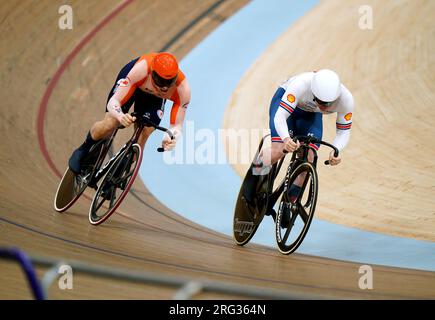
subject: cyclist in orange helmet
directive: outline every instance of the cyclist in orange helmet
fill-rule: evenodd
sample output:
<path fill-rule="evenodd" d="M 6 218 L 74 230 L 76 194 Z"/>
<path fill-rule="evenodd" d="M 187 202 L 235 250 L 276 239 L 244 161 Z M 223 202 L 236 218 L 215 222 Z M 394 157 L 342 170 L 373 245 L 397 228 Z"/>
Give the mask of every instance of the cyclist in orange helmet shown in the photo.
<path fill-rule="evenodd" d="M 121 69 L 108 96 L 104 119 L 94 123 L 88 133 L 86 139 L 81 146 L 74 151 L 69 160 L 69 167 L 75 173 L 80 173 L 81 161 L 86 155 L 94 144 L 107 137 L 120 125 L 128 127 L 136 120 L 128 112 L 134 103 L 134 111 L 147 116 L 158 125 L 163 117 L 166 99 L 173 101 L 170 117 L 170 129 L 176 138 L 172 141 L 166 133 L 163 139 L 162 146 L 165 150 L 173 149 L 181 132 L 186 110 L 190 101 L 190 88 L 184 74 L 179 68 L 177 59 L 170 52 L 148 53 L 131 61 Z M 138 141 L 142 148 L 154 128 L 146 127 Z"/>

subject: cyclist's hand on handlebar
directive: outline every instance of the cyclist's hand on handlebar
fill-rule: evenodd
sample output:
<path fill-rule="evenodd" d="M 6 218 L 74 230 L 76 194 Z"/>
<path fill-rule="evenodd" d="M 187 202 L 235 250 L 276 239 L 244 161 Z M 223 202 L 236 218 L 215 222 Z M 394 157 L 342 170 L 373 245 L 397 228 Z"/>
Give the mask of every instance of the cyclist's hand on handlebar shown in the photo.
<path fill-rule="evenodd" d="M 288 152 L 293 152 L 299 148 L 300 146 L 300 142 L 298 141 L 294 142 L 290 137 L 286 137 L 288 138 L 285 138 L 283 142 L 284 142 L 284 150 Z"/>
<path fill-rule="evenodd" d="M 341 161 L 341 156 L 339 155 L 336 157 L 334 157 L 334 151 L 333 149 L 330 153 L 329 158 L 329 164 L 332 166 L 338 165 Z"/>
<path fill-rule="evenodd" d="M 127 114 L 124 114 L 118 119 L 122 126 L 127 127 L 131 125 L 136 119 L 136 117 L 132 117 L 130 114 L 126 113 Z"/>
<path fill-rule="evenodd" d="M 181 133 L 177 128 L 173 128 L 169 129 L 172 133 L 174 137 L 173 140 L 166 132 L 164 135 L 162 142 L 162 146 L 165 151 L 170 151 L 174 149 L 176 145 L 177 140 Z"/>

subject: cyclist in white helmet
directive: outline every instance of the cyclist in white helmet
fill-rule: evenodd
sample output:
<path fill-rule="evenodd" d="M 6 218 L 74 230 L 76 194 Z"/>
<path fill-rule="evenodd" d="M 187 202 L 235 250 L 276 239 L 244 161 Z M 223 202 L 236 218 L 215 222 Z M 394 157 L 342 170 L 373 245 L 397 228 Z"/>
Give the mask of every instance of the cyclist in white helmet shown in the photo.
<path fill-rule="evenodd" d="M 354 105 L 354 101 L 351 93 L 341 82 L 339 77 L 334 71 L 323 69 L 316 72 L 305 72 L 292 77 L 282 84 L 278 89 L 272 99 L 269 111 L 270 118 L 269 123 L 271 131 L 271 152 L 265 151 L 260 155 L 262 163 L 266 166 L 273 164 L 284 156 L 284 151 L 293 152 L 299 148 L 299 142 L 294 142 L 291 137 L 299 135 L 313 136 L 318 139 L 322 140 L 323 127 L 322 118 L 323 114 L 336 113 L 336 135 L 333 143 L 341 152 L 349 141 Z M 297 180 L 289 189 L 290 197 L 294 202 L 299 192 L 302 181 Z M 333 150 L 329 156 L 330 165 L 338 165 L 341 161 L 341 155 L 334 157 Z M 312 151 L 309 155 L 309 160 L 313 161 L 314 156 Z M 320 145 L 311 145 L 317 150 Z M 304 180 L 301 176 L 299 180 Z"/>
<path fill-rule="evenodd" d="M 336 136 L 333 143 L 341 152 L 349 141 L 354 105 L 352 94 L 340 81 L 339 77 L 333 70 L 323 69 L 316 72 L 307 72 L 299 74 L 289 79 L 279 87 L 272 99 L 269 111 L 270 119 L 269 123 L 271 131 L 272 147 L 271 159 L 263 159 L 266 164 L 273 164 L 284 155 L 283 151 L 292 152 L 299 147 L 298 142 L 293 142 L 291 136 L 302 135 L 311 135 L 322 140 L 323 127 L 322 114 L 337 113 L 336 124 Z M 335 157 L 332 151 L 329 158 L 331 165 L 338 165 L 341 161 L 341 156 Z M 314 148 L 318 149 L 318 145 Z"/>

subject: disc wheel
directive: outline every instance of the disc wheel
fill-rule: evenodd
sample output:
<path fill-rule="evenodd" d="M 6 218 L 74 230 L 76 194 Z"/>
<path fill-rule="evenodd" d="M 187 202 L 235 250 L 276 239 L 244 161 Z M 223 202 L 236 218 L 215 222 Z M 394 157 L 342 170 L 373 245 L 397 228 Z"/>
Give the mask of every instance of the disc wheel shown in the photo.
<path fill-rule="evenodd" d="M 103 143 L 99 143 L 92 147 L 88 154 L 83 161 L 80 174 L 76 174 L 67 168 L 58 186 L 55 196 L 54 203 L 54 207 L 57 212 L 64 212 L 74 204 L 88 186 L 94 173 L 96 162 L 100 155 Z"/>
<path fill-rule="evenodd" d="M 268 176 L 253 176 L 250 168 L 246 175 L 239 192 L 236 204 L 233 222 L 233 237 L 236 244 L 242 246 L 248 243 L 255 234 L 264 216 L 267 206 L 267 186 Z M 249 197 L 248 194 L 252 194 Z"/>

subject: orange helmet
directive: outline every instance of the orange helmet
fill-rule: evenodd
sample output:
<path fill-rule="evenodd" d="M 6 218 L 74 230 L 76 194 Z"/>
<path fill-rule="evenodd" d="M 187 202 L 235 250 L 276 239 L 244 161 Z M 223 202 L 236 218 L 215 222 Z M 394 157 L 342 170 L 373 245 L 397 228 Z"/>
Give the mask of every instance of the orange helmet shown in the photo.
<path fill-rule="evenodd" d="M 174 55 L 168 52 L 161 52 L 156 54 L 151 63 L 152 77 L 157 86 L 162 87 L 168 87 L 172 85 L 176 81 L 179 69 L 178 68 L 178 64 L 177 60 Z"/>

